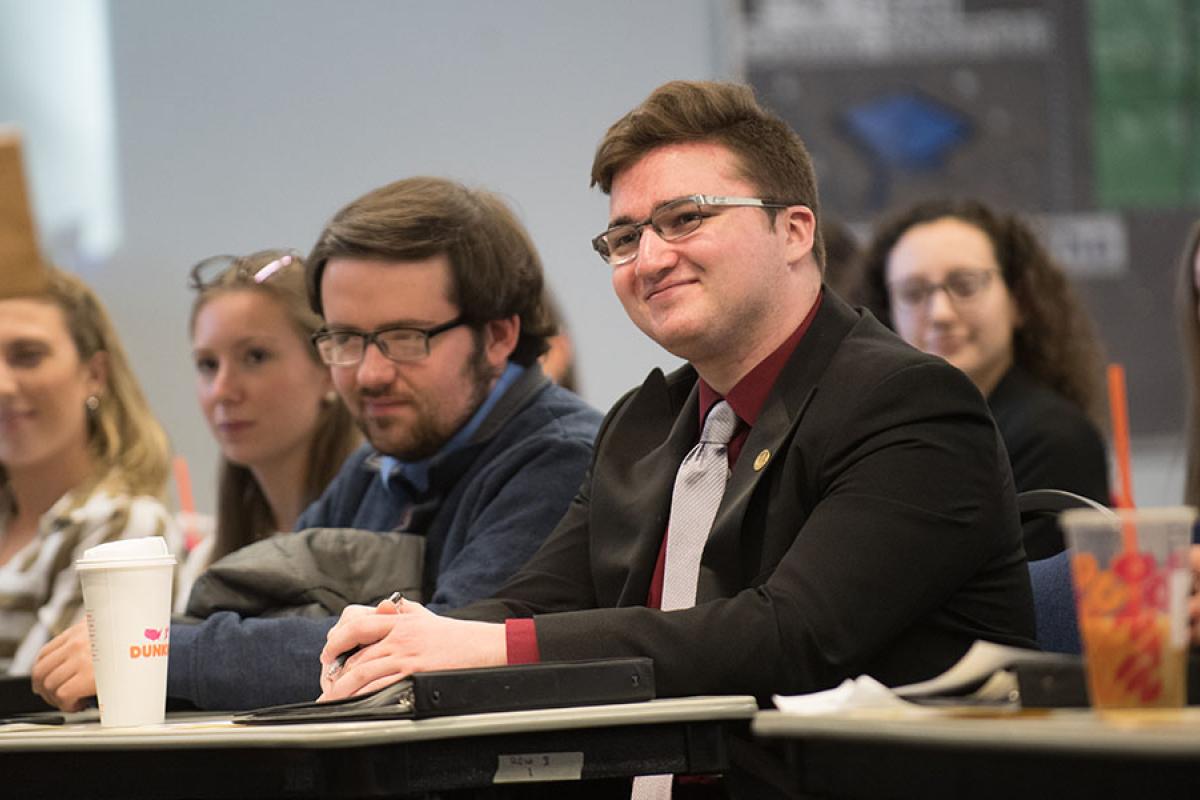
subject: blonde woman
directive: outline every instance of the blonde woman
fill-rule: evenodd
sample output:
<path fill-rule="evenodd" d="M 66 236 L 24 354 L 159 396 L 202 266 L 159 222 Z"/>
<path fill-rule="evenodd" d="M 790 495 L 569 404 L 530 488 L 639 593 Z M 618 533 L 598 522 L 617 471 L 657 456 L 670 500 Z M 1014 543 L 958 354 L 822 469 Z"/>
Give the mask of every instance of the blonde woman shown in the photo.
<path fill-rule="evenodd" d="M 82 617 L 82 596 L 73 563 L 87 547 L 113 539 L 163 535 L 173 544 L 178 540 L 172 518 L 160 501 L 168 472 L 168 445 L 165 435 L 151 413 L 109 319 L 94 293 L 80 279 L 51 267 L 44 291 L 0 300 L 0 673 L 27 674 L 41 646 Z"/>

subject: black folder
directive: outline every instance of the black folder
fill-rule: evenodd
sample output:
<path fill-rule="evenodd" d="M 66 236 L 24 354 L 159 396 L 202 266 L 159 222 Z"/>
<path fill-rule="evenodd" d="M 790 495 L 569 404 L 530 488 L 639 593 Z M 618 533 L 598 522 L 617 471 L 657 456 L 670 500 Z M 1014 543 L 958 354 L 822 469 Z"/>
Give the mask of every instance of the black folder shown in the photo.
<path fill-rule="evenodd" d="M 465 714 L 637 702 L 653 699 L 655 695 L 653 661 L 647 658 L 621 658 L 437 671 L 418 673 L 368 695 L 323 703 L 312 702 L 269 707 L 234 716 L 234 722 L 255 725 L 399 718 L 418 719 Z"/>
<path fill-rule="evenodd" d="M 47 704 L 33 691 L 30 676 L 8 676 L 0 677 L 0 716 L 7 716 L 49 711 L 55 711 L 54 707 Z"/>

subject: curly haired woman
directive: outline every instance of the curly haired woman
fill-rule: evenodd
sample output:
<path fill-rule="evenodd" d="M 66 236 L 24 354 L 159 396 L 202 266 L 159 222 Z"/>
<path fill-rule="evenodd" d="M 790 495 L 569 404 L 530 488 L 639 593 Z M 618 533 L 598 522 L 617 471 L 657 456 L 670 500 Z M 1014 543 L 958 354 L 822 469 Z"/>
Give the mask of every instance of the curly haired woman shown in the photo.
<path fill-rule="evenodd" d="M 1024 221 L 974 200 L 935 200 L 914 205 L 882 223 L 864 255 L 861 296 L 871 310 L 911 345 L 942 357 L 965 372 L 986 397 L 1009 453 L 1016 490 L 1062 489 L 1106 503 L 1110 502 L 1108 458 L 1102 435 L 1101 352 L 1090 319 L 1062 273 Z M 1031 561 L 1060 552 L 1064 544 L 1056 525 L 1049 523 L 1026 531 L 1026 550 Z"/>

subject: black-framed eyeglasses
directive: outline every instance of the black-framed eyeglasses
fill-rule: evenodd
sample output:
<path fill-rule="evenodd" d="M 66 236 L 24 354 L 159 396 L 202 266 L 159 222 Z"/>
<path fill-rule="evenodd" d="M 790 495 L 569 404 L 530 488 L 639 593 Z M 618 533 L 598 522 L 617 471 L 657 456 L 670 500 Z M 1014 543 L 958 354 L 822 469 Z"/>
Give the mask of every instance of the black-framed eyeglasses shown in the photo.
<path fill-rule="evenodd" d="M 713 215 L 704 211 L 705 207 L 755 207 L 776 209 L 787 208 L 788 204 L 756 198 L 701 195 L 695 194 L 669 201 L 655 208 L 647 219 L 637 223 L 622 224 L 613 226 L 592 240 L 593 247 L 606 262 L 615 267 L 633 261 L 638 256 L 640 239 L 645 227 L 651 226 L 659 237 L 666 241 L 676 241 L 697 230 L 705 219 Z"/>
<path fill-rule="evenodd" d="M 263 283 L 280 270 L 301 259 L 301 255 L 293 250 L 256 269 L 252 269 L 244 264 L 244 258 L 232 255 L 218 255 L 207 258 L 199 262 L 192 267 L 189 274 L 189 288 L 199 291 L 220 283 L 229 270 L 235 269 L 242 279 L 256 283 Z"/>
<path fill-rule="evenodd" d="M 986 288 L 997 271 L 995 268 L 959 268 L 949 272 L 941 282 L 932 282 L 920 277 L 913 277 L 889 283 L 888 288 L 894 303 L 909 308 L 923 307 L 938 290 L 945 290 L 951 302 L 968 302 L 977 298 L 982 290 Z"/>
<path fill-rule="evenodd" d="M 466 323 L 466 319 L 461 315 L 445 323 L 425 329 L 402 325 L 382 328 L 369 332 L 346 330 L 322 330 L 312 335 L 311 339 L 324 363 L 331 366 L 352 366 L 361 363 L 369 344 L 374 343 L 383 355 L 393 361 L 402 363 L 421 360 L 430 354 L 430 338 Z"/>

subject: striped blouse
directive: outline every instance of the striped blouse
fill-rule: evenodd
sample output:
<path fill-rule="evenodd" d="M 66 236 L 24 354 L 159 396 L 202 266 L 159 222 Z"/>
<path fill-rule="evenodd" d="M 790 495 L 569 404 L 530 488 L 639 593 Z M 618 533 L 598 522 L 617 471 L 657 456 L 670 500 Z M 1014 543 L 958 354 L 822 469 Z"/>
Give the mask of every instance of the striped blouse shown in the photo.
<path fill-rule="evenodd" d="M 29 673 L 40 647 L 82 617 L 82 591 L 73 564 L 87 548 L 106 541 L 155 535 L 164 536 L 175 551 L 180 538 L 173 518 L 158 499 L 146 496 L 113 495 L 100 487 L 84 498 L 77 498 L 70 492 L 59 499 L 40 519 L 37 535 L 0 568 L 0 674 L 20 675 Z M 11 501 L 0 491 L 0 533 L 6 528 Z"/>

